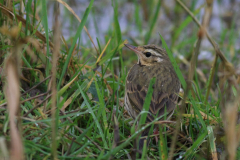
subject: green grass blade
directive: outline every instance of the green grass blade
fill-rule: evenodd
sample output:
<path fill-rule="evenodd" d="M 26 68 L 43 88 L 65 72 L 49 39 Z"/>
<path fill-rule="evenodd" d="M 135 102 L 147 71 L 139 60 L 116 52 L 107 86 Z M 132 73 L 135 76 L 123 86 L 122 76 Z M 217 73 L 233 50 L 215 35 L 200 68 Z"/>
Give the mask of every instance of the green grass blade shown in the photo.
<path fill-rule="evenodd" d="M 124 47 L 124 45 L 127 41 L 126 40 L 124 41 L 123 42 L 119 44 L 120 45 L 116 47 L 108 53 L 100 60 L 99 65 L 101 65 L 107 61 L 108 60 L 112 58 L 116 52 L 117 52 Z"/>
<path fill-rule="evenodd" d="M 209 138 L 208 136 L 209 140 L 210 148 L 210 152 L 212 155 L 212 159 L 217 159 L 217 152 L 215 142 L 214 133 L 212 127 L 213 126 L 209 126 L 207 127 Z"/>
<path fill-rule="evenodd" d="M 27 37 L 28 33 L 28 25 L 30 24 L 30 20 L 29 15 L 31 15 L 31 8 L 32 0 L 30 0 L 27 2 L 26 11 L 26 21 L 25 34 Z"/>
<path fill-rule="evenodd" d="M 154 27 L 157 21 L 160 9 L 161 4 L 161 0 L 158 0 L 157 6 L 154 14 L 153 19 L 151 19 L 150 26 L 150 28 L 146 35 L 146 38 L 144 43 L 147 44 L 150 38 Z"/>
<path fill-rule="evenodd" d="M 134 139 L 135 139 L 138 134 L 139 136 L 140 131 L 141 132 L 152 125 L 156 122 L 160 120 L 158 119 L 160 119 L 165 115 L 161 116 L 155 119 L 150 123 L 149 123 L 145 126 L 141 128 L 139 128 L 141 129 L 133 133 L 131 137 L 129 138 L 124 142 L 122 144 L 111 150 L 103 157 L 103 159 L 107 159 L 112 155 L 116 154 L 116 153 L 127 145 Z"/>
<path fill-rule="evenodd" d="M 163 44 L 164 48 L 165 48 L 168 55 L 172 64 L 177 75 L 185 91 L 186 87 L 186 82 L 179 68 L 179 67 L 176 62 L 171 52 L 162 36 L 159 34 Z M 188 97 L 192 103 L 194 108 L 194 110 L 197 114 L 201 123 L 205 130 L 207 129 L 205 122 L 204 122 L 197 106 L 194 99 L 193 98 L 190 94 L 189 92 Z"/>
<path fill-rule="evenodd" d="M 141 160 L 144 160 L 148 157 L 146 157 L 147 153 L 147 140 L 145 140 L 144 143 L 143 149 L 142 153 Z"/>
<path fill-rule="evenodd" d="M 85 130 L 76 140 L 77 142 L 81 141 L 90 129 L 92 129 L 93 125 L 94 127 L 94 121 L 89 127 L 85 129 Z M 69 153 L 73 153 L 75 149 L 79 146 L 78 144 L 74 143 L 71 149 L 71 152 Z"/>
<path fill-rule="evenodd" d="M 118 19 L 118 1 L 114 1 L 115 3 L 115 7 L 112 3 L 112 5 L 114 9 L 114 28 L 116 32 L 117 43 L 119 44 L 121 42 L 122 38 L 121 34 L 122 36 L 121 30 Z"/>
<path fill-rule="evenodd" d="M 115 5 L 113 5 L 113 0 L 112 3 L 114 10 L 114 27 L 116 34 L 117 42 L 118 46 L 122 40 L 122 35 L 121 30 L 118 19 L 118 1 L 114 1 L 115 3 Z M 121 70 L 121 76 L 123 73 L 123 62 L 122 55 L 122 51 L 123 50 L 119 49 L 119 67 Z"/>
<path fill-rule="evenodd" d="M 43 20 L 42 20 L 45 32 L 46 41 L 47 45 L 47 51 L 46 66 L 46 76 L 49 76 L 50 67 L 49 66 L 50 50 L 49 49 L 49 40 L 48 25 L 48 18 L 47 11 L 46 0 L 42 0 L 42 8 Z"/>
<path fill-rule="evenodd" d="M 188 98 L 190 99 L 190 103 L 191 102 L 194 109 L 194 111 L 197 115 L 202 125 L 204 131 L 208 130 L 207 129 L 206 125 L 199 110 L 199 108 L 196 103 L 191 94 L 190 93 L 189 91 Z"/>
<path fill-rule="evenodd" d="M 87 99 L 85 94 L 79 85 L 78 83 L 79 89 L 80 91 L 84 100 L 85 101 L 90 113 L 92 116 L 97 126 L 101 137 L 105 148 L 108 148 L 107 143 L 105 138 L 100 124 L 99 121 L 95 115 L 95 114 L 92 109 L 92 108 L 89 103 Z"/>
<path fill-rule="evenodd" d="M 160 153 L 159 151 L 161 159 L 163 160 L 167 160 L 168 155 L 167 148 L 168 148 L 166 143 L 165 136 L 163 136 L 162 131 L 162 127 L 163 126 L 159 125 L 159 147 Z"/>
<path fill-rule="evenodd" d="M 61 74 L 59 82 L 57 88 L 59 90 L 62 80 L 66 72 L 68 64 L 72 55 L 72 53 L 74 49 L 75 45 L 77 41 L 77 40 L 81 34 L 83 28 L 87 20 L 87 18 L 89 14 L 93 4 L 94 0 L 91 0 L 88 7 L 85 11 L 84 15 L 80 24 L 78 28 L 75 36 L 72 43 L 71 48 L 70 48 L 65 62 L 62 70 L 62 74 Z"/>
<path fill-rule="evenodd" d="M 190 22 L 192 22 L 192 18 L 193 17 L 189 16 L 180 24 L 181 25 L 177 27 L 174 35 L 172 41 L 174 42 L 172 43 L 174 47 L 174 45 L 176 40 L 179 36 L 181 32 L 182 34 L 182 30 L 186 27 L 187 27 Z M 199 8 L 192 13 L 195 15 L 197 14 L 201 11 L 199 10 L 203 7 L 201 7 Z"/>
<path fill-rule="evenodd" d="M 141 11 L 140 13 L 140 5 L 137 0 L 134 0 L 135 9 L 134 16 L 135 18 L 134 19 L 136 23 L 138 29 L 141 34 L 142 28 L 142 19 L 140 15 Z"/>
<path fill-rule="evenodd" d="M 195 153 L 195 152 L 197 149 L 203 142 L 206 138 L 207 134 L 207 130 L 205 130 L 197 139 L 193 144 L 187 151 L 184 156 L 186 156 L 183 158 L 188 159 L 192 159 L 192 157 Z"/>
<path fill-rule="evenodd" d="M 156 79 L 157 78 L 153 77 L 150 82 L 149 85 L 147 94 L 144 101 L 143 109 L 141 113 L 141 117 L 139 123 L 138 128 L 143 124 L 145 124 L 148 113 L 152 97 L 153 91 L 153 86 L 155 83 Z"/>
<path fill-rule="evenodd" d="M 178 64 L 177 64 L 175 59 L 174 59 L 173 55 L 167 45 L 163 37 L 159 34 L 160 37 L 164 48 L 165 48 L 168 55 L 172 64 L 177 75 L 184 89 L 186 89 L 186 82 L 179 68 Z"/>
<path fill-rule="evenodd" d="M 107 116 L 105 108 L 104 97 L 102 96 L 103 92 L 101 94 L 100 91 L 97 81 L 96 77 L 94 75 L 96 89 L 97 91 L 98 98 L 100 103 L 99 111 L 97 116 L 98 118 L 101 113 L 102 115 L 103 120 L 104 128 L 107 132 L 108 137 L 109 135 L 108 127 Z"/>

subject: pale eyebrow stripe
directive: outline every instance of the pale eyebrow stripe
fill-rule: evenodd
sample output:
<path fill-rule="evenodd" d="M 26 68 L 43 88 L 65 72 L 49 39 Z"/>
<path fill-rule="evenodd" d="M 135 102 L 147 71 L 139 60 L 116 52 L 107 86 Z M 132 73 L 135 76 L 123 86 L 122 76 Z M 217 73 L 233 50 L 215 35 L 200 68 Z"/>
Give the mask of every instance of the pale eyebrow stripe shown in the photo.
<path fill-rule="evenodd" d="M 153 56 L 156 56 L 163 57 L 155 51 L 151 49 L 146 49 L 144 52 L 144 53 L 149 52 L 153 54 Z"/>

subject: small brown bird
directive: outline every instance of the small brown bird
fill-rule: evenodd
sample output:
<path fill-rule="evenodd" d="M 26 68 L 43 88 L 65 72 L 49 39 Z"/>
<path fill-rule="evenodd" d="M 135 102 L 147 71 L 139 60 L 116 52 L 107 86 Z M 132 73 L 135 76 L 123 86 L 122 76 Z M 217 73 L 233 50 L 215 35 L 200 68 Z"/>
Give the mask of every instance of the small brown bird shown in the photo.
<path fill-rule="evenodd" d="M 168 114 L 168 119 L 170 118 L 174 111 L 178 98 L 177 94 L 179 93 L 180 87 L 180 82 L 178 78 L 167 54 L 165 50 L 153 44 L 141 46 L 136 47 L 125 43 L 125 46 L 136 53 L 138 57 L 138 62 L 132 67 L 128 73 L 126 80 L 125 89 L 125 105 L 128 112 L 133 119 L 137 118 L 137 117 L 142 110 L 145 98 L 147 93 L 150 81 L 154 76 L 156 79 L 155 83 L 153 86 L 153 92 L 151 101 L 149 109 L 150 114 L 148 114 L 146 122 L 150 122 L 154 120 L 154 117 L 151 115 L 158 116 L 162 116 L 165 112 L 165 105 L 166 107 L 166 111 Z M 144 139 L 141 139 L 139 143 L 139 149 L 142 150 L 143 146 Z M 143 131 L 142 136 L 147 136 L 150 128 Z"/>

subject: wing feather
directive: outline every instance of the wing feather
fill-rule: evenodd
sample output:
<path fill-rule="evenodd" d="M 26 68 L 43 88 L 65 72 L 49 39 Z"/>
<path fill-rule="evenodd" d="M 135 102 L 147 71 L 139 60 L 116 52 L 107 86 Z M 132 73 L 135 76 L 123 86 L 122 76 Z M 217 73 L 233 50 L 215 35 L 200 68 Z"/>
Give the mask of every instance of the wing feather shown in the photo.
<path fill-rule="evenodd" d="M 147 121 L 151 121 L 155 118 L 152 115 L 157 116 L 160 116 L 164 114 L 165 110 L 165 105 L 166 107 L 167 114 L 174 110 L 175 107 L 177 102 L 178 96 L 175 94 L 178 93 L 180 88 L 180 84 L 175 73 L 175 72 L 172 67 L 166 68 L 163 67 L 159 65 L 159 68 L 151 68 L 148 66 L 146 67 L 138 65 L 135 65 L 130 69 L 131 75 L 127 77 L 126 89 L 126 93 L 129 99 L 131 106 L 134 110 L 136 112 L 135 115 L 139 114 L 143 108 L 144 101 L 148 90 L 148 86 L 152 77 L 156 76 L 156 82 L 153 87 L 154 87 L 154 89 L 149 110 L 149 112 L 153 115 L 149 114 L 147 120 Z M 153 72 L 149 72 L 150 68 L 152 70 L 156 69 L 156 72 L 152 71 Z M 173 86 L 172 83 L 177 83 L 177 84 Z M 173 74 L 169 74 L 169 72 L 174 72 Z M 162 73 L 158 75 L 159 72 Z"/>

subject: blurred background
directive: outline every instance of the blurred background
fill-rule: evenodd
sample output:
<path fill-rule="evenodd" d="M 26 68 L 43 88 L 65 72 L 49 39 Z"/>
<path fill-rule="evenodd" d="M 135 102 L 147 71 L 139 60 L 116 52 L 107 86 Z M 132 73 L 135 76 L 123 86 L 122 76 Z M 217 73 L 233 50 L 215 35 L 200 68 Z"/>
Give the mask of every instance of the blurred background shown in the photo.
<path fill-rule="evenodd" d="M 194 40 L 196 40 L 197 34 L 199 28 L 194 23 L 186 22 L 189 15 L 179 6 L 175 0 L 162 1 L 158 7 L 158 1 L 156 0 L 149 1 L 145 0 L 122 0 L 118 2 L 118 19 L 122 34 L 122 39 L 128 39 L 130 44 L 144 45 L 147 44 L 156 44 L 161 45 L 159 34 L 160 34 L 164 37 L 167 44 L 177 50 L 179 54 L 183 55 L 185 57 L 191 53 Z M 209 25 L 208 31 L 215 40 L 219 41 L 221 49 L 224 49 L 226 56 L 231 59 L 235 56 L 232 49 L 239 51 L 240 47 L 239 45 L 240 41 L 239 33 L 240 23 L 240 0 L 214 0 L 213 5 L 211 19 Z M 87 21 L 86 26 L 95 43 L 97 43 L 96 37 L 100 40 L 101 43 L 107 43 L 106 36 L 110 34 L 114 34 L 114 1 L 104 0 L 100 1 L 96 0 Z M 68 40 L 73 37 L 79 24 L 75 17 L 62 5 L 60 5 L 61 11 L 61 27 L 63 36 Z M 201 23 L 204 14 L 205 0 L 192 1 L 190 0 L 185 0 L 184 4 L 193 12 Z M 66 2 L 81 19 L 89 2 L 88 0 L 67 0 Z M 205 38 L 202 43 L 199 58 L 201 60 L 213 60 L 214 56 L 213 49 L 209 41 Z M 91 41 L 89 39 L 86 33 L 82 31 L 80 43 L 82 47 L 92 47 Z M 52 28 L 53 23 L 53 6 L 50 1 L 48 6 L 49 22 L 49 28 Z M 148 34 L 153 24 L 153 27 L 149 39 Z M 157 10 L 159 10 L 157 15 L 155 15 Z M 182 25 L 184 21 L 186 25 Z"/>

